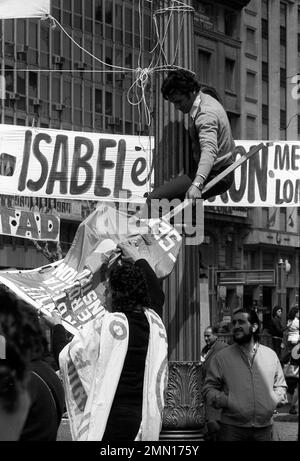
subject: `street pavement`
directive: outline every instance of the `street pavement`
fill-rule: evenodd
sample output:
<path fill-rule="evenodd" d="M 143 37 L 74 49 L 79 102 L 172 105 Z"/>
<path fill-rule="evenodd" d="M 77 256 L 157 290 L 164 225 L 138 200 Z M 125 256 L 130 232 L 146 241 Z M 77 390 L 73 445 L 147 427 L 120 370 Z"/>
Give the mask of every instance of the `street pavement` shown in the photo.
<path fill-rule="evenodd" d="M 289 404 L 288 404 L 278 409 L 278 415 L 274 419 L 274 441 L 298 441 L 298 415 L 290 415 L 288 411 L 289 411 Z M 71 436 L 68 418 L 63 417 L 58 434 L 57 441 L 72 441 Z"/>
<path fill-rule="evenodd" d="M 298 433 L 299 415 L 293 415 L 289 414 L 290 403 L 282 407 L 278 409 L 278 415 L 274 419 L 274 436 L 275 440 L 280 441 L 298 441 Z"/>

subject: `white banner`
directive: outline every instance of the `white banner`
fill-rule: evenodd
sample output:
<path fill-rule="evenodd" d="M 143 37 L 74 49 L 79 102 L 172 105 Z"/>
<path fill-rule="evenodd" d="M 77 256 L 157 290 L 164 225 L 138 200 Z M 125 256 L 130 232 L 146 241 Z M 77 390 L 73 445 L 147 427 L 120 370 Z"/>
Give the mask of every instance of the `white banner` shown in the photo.
<path fill-rule="evenodd" d="M 46 14 L 50 14 L 50 0 L 0 0 L 0 19 L 21 18 L 39 18 L 45 16 Z"/>
<path fill-rule="evenodd" d="M 123 135 L 91 133 L 23 127 L 11 125 L 0 125 L 0 194 L 42 197 L 53 197 L 62 199 L 107 200 L 129 200 L 143 203 L 145 194 L 150 191 L 151 165 L 151 138 L 145 137 Z"/>
<path fill-rule="evenodd" d="M 58 216 L 14 208 L 0 207 L 0 234 L 30 239 L 48 241 L 50 240 L 55 241 L 59 241 L 60 227 L 60 220 Z"/>
<path fill-rule="evenodd" d="M 205 201 L 204 204 L 208 206 L 223 206 L 246 207 L 258 206 L 265 207 L 287 207 L 300 206 L 300 141 L 275 141 L 272 146 L 265 147 L 235 170 L 235 175 L 234 182 L 229 191 L 222 195 Z M 267 141 L 241 141 L 237 140 L 234 155 L 235 161 L 252 147 Z M 274 213 L 274 224 L 276 221 L 276 213 Z"/>

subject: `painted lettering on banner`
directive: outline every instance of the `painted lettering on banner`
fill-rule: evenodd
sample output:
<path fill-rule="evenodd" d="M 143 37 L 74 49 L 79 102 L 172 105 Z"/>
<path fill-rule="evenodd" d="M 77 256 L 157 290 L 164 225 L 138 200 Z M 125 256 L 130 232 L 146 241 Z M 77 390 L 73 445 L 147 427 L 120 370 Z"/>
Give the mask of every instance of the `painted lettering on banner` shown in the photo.
<path fill-rule="evenodd" d="M 52 241 L 59 241 L 60 224 L 60 220 L 57 216 L 24 210 L 22 209 L 8 208 L 0 206 L 0 234 L 29 239 Z"/>
<path fill-rule="evenodd" d="M 133 199 L 141 202 L 145 201 L 144 195 L 150 191 L 151 167 L 151 149 L 149 137 L 125 136 L 109 134 L 99 134 L 24 128 L 11 125 L 1 125 L 0 130 L 0 157 L 5 154 L 10 159 L 13 169 L 9 175 L 2 175 L 0 186 L 0 194 L 15 194 L 17 190 L 20 195 L 74 199 L 98 200 L 100 199 L 113 200 L 119 199 L 122 195 L 122 200 Z"/>
<path fill-rule="evenodd" d="M 204 202 L 205 205 L 228 206 L 239 206 L 243 207 L 258 206 L 272 207 L 285 206 L 300 206 L 300 180 L 299 176 L 300 164 L 300 142 L 297 141 L 281 142 L 274 142 L 272 146 L 265 146 L 256 154 L 251 157 L 239 167 L 235 171 L 234 181 L 229 191 L 222 195 L 208 200 Z M 234 153 L 235 161 L 261 141 L 236 141 L 236 147 Z"/>

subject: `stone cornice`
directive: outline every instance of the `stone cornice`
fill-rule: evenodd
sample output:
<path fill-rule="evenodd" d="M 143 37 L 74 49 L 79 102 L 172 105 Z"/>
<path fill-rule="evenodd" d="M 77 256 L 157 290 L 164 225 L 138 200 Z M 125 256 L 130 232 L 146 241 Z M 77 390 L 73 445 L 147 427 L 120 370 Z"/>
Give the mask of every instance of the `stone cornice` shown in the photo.
<path fill-rule="evenodd" d="M 236 9 L 240 10 L 246 6 L 246 5 L 250 3 L 250 0 L 224 0 L 221 2 L 216 2 L 218 3 L 222 3 L 222 4 L 230 7 Z"/>

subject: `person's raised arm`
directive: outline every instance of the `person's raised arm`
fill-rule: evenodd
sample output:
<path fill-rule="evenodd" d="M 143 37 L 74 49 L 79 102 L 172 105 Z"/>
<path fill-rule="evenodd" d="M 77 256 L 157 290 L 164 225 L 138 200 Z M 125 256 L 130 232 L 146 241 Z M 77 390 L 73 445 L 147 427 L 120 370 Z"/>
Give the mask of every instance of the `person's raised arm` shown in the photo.
<path fill-rule="evenodd" d="M 65 328 L 63 327 L 61 318 L 57 312 L 53 311 L 51 314 L 51 317 L 45 315 L 44 318 L 45 321 L 52 330 L 52 334 L 51 338 L 52 342 L 52 349 L 55 360 L 59 367 L 59 355 L 61 351 L 69 342 Z"/>
<path fill-rule="evenodd" d="M 160 317 L 162 315 L 162 308 L 165 300 L 165 296 L 161 288 L 160 282 L 155 273 L 149 264 L 145 259 L 141 257 L 137 249 L 133 244 L 128 241 L 117 244 L 119 249 L 122 251 L 122 259 L 131 261 L 140 268 L 142 272 L 148 287 L 148 293 L 150 300 L 151 305 L 149 307 L 156 311 Z"/>

